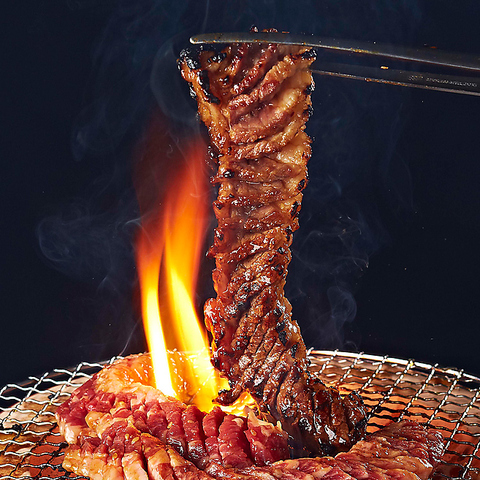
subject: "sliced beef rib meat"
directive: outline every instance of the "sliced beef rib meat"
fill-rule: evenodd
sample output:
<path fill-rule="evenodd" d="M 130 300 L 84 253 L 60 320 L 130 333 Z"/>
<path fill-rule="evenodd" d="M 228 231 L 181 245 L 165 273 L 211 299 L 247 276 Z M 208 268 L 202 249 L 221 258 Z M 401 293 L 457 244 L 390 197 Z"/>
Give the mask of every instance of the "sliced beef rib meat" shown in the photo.
<path fill-rule="evenodd" d="M 179 64 L 181 72 L 198 104 L 199 115 L 208 129 L 218 169 L 213 179 L 219 189 L 214 208 L 218 223 L 210 252 L 216 262 L 213 278 L 217 296 L 205 304 L 205 322 L 212 335 L 212 359 L 215 366 L 229 381 L 230 389 L 221 393 L 218 399 L 223 404 L 231 403 L 245 390 L 251 394 L 268 418 L 280 422 L 291 438 L 293 447 L 304 448 L 312 454 L 329 454 L 348 449 L 364 434 L 365 414 L 362 400 L 354 393 L 342 398 L 336 389 L 330 388 L 308 372 L 306 349 L 297 322 L 292 318 L 291 305 L 283 294 L 293 233 L 297 228 L 303 190 L 307 182 L 307 162 L 311 156 L 310 139 L 304 131 L 306 122 L 312 110 L 310 95 L 313 89 L 313 79 L 309 68 L 315 57 L 313 50 L 305 47 L 268 44 L 241 44 L 228 46 L 220 53 L 206 50 L 182 52 Z"/>

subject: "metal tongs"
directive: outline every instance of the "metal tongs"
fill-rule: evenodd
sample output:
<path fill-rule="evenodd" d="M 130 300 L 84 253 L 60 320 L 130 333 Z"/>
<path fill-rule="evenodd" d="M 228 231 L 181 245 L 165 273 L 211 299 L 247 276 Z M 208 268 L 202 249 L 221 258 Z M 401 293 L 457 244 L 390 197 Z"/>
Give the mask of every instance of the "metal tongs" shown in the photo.
<path fill-rule="evenodd" d="M 462 75 L 438 73 L 430 73 L 400 69 L 393 69 L 385 65 L 377 67 L 348 63 L 320 63 L 319 68 L 311 70 L 317 74 L 403 86 L 407 86 L 439 91 L 480 96 L 480 56 L 474 56 L 454 53 L 442 52 L 432 48 L 416 49 L 383 44 L 325 38 L 314 36 L 283 33 L 265 33 L 241 32 L 239 33 L 214 33 L 197 35 L 190 38 L 191 43 L 196 44 L 257 43 L 271 43 L 308 46 L 334 52 L 344 52 L 359 58 L 383 58 L 391 60 L 409 62 L 420 65 L 424 65 L 440 69 L 453 69 L 463 71 Z M 463 73 L 470 75 L 478 76 L 464 76 Z"/>

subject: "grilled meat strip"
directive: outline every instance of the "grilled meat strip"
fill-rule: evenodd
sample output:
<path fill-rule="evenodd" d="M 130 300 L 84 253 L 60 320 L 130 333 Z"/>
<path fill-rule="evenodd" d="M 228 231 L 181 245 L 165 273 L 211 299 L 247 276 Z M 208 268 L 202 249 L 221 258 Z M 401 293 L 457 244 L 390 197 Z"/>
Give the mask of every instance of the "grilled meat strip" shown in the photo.
<path fill-rule="evenodd" d="M 354 393 L 342 398 L 337 390 L 326 386 L 317 378 L 308 374 L 306 350 L 297 322 L 292 317 L 290 304 L 283 294 L 293 233 L 297 228 L 303 190 L 307 182 L 307 162 L 311 156 L 310 139 L 304 131 L 311 109 L 312 76 L 309 67 L 315 56 L 313 50 L 304 47 L 269 44 L 243 44 L 229 46 L 220 53 L 203 50 L 199 52 L 183 51 L 179 63 L 182 76 L 190 85 L 191 93 L 197 99 L 200 116 L 208 129 L 218 168 L 213 181 L 219 186 L 214 208 L 218 223 L 210 253 L 217 260 L 213 276 L 217 297 L 208 301 L 205 306 L 205 320 L 212 337 L 212 360 L 216 368 L 229 380 L 230 390 L 221 392 L 218 402 L 230 404 L 245 390 L 249 391 L 268 418 L 281 421 L 283 428 L 289 432 L 294 446 L 301 446 L 311 453 L 331 454 L 348 448 L 364 434 L 365 414 L 362 400 Z"/>
<path fill-rule="evenodd" d="M 331 480 L 374 479 L 379 480 L 427 480 L 444 451 L 442 437 L 438 432 L 411 421 L 393 423 L 360 441 L 351 449 L 334 457 L 289 459 L 284 432 L 273 425 L 259 420 L 250 414 L 247 419 L 223 413 L 218 407 L 206 413 L 164 395 L 152 386 L 150 355 L 135 355 L 118 361 L 106 367 L 77 389 L 67 401 L 58 408 L 56 415 L 62 434 L 70 445 L 65 454 L 63 466 L 66 470 L 98 480 L 146 479 L 167 480 L 199 479 L 204 480 L 275 480 L 316 479 Z"/>

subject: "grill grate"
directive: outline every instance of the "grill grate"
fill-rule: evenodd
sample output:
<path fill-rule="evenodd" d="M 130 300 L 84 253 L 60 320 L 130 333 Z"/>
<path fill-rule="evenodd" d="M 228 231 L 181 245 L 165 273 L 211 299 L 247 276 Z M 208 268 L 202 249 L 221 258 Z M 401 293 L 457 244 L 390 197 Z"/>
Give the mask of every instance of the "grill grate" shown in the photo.
<path fill-rule="evenodd" d="M 325 382 L 337 386 L 343 395 L 355 389 L 361 394 L 369 411 L 368 431 L 372 432 L 394 419 L 410 419 L 431 425 L 442 433 L 446 442 L 446 451 L 441 463 L 433 475 L 435 479 L 480 479 L 480 379 L 455 369 L 446 369 L 414 361 L 336 351 L 312 351 L 310 355 L 312 362 L 312 371 L 320 373 Z M 38 378 L 31 377 L 20 385 L 8 385 L 0 390 L 0 480 L 27 476 L 39 480 L 57 478 L 81 478 L 65 471 L 61 465 L 66 444 L 58 432 L 54 415 L 55 409 L 79 386 L 105 365 L 97 363 L 82 363 L 73 369 L 57 369 Z"/>

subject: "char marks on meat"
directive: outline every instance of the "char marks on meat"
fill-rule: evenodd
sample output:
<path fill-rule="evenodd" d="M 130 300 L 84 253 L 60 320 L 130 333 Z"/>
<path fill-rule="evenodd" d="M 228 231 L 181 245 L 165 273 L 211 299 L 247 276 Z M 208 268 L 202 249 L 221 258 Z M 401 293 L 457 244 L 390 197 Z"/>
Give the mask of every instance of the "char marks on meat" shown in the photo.
<path fill-rule="evenodd" d="M 442 455 L 443 441 L 439 433 L 412 421 L 393 423 L 360 441 L 349 450 L 332 457 L 289 459 L 285 433 L 274 425 L 258 419 L 251 413 L 245 418 L 226 414 L 217 407 L 206 413 L 164 395 L 151 385 L 151 362 L 148 354 L 124 358 L 105 368 L 77 389 L 69 399 L 57 409 L 56 415 L 60 431 L 70 444 L 66 451 L 63 466 L 66 470 L 98 480 L 108 479 L 113 480 L 181 480 L 185 479 L 214 480 L 292 480 L 301 479 L 346 480 L 357 479 L 396 480 L 400 479 L 427 480 Z"/>
<path fill-rule="evenodd" d="M 219 395 L 218 402 L 230 404 L 244 391 L 249 391 L 268 418 L 279 421 L 291 437 L 293 446 L 301 446 L 311 453 L 331 454 L 348 448 L 365 433 L 365 411 L 360 397 L 354 393 L 342 399 L 337 390 L 326 386 L 317 378 L 308 374 L 306 350 L 298 325 L 292 317 L 290 304 L 283 294 L 293 233 L 297 228 L 303 190 L 307 182 L 307 162 L 311 155 L 310 140 L 304 131 L 311 109 L 312 76 L 309 68 L 315 57 L 313 50 L 305 47 L 268 44 L 242 44 L 229 46 L 220 53 L 203 50 L 182 52 L 179 64 L 183 77 L 190 85 L 192 95 L 196 97 L 201 118 L 207 126 L 218 168 L 212 181 L 219 186 L 214 208 L 218 223 L 210 252 L 216 262 L 213 278 L 217 297 L 208 301 L 205 307 L 205 321 L 212 335 L 212 359 L 215 366 L 228 380 L 231 388 Z"/>

